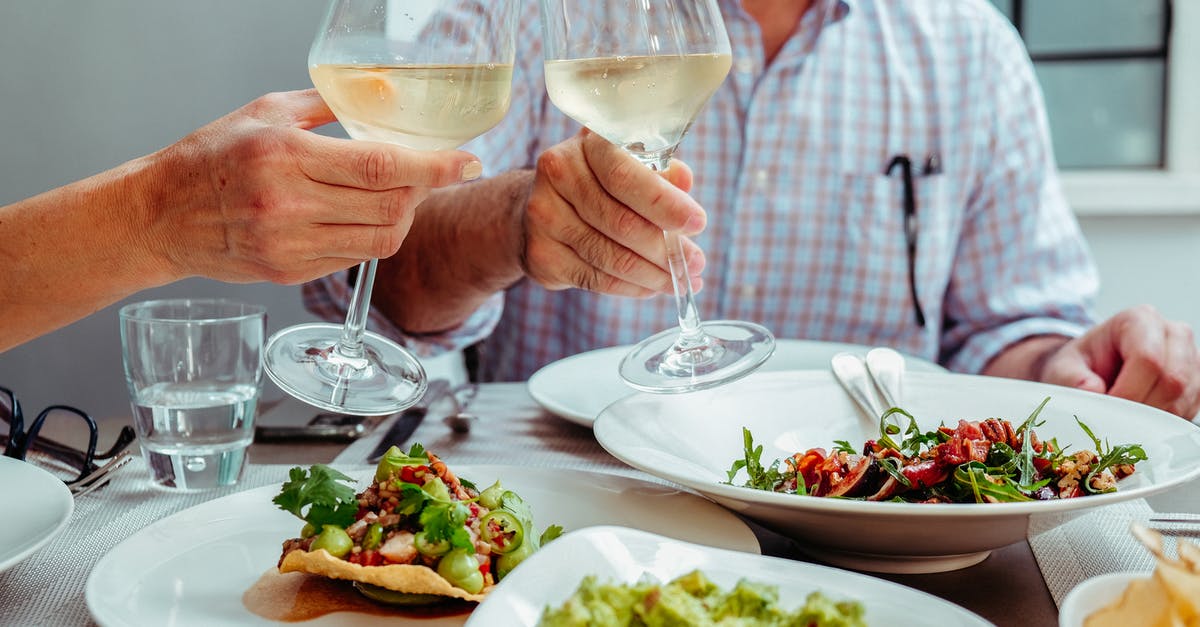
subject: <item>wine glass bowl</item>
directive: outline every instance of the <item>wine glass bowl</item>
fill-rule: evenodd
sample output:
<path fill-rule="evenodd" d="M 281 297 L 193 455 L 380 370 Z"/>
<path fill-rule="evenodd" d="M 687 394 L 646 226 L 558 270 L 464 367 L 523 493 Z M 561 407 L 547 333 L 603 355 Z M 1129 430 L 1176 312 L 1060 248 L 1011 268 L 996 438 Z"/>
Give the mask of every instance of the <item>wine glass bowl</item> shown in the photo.
<path fill-rule="evenodd" d="M 491 128 L 502 119 L 509 109 L 519 0 L 334 0 L 310 49 L 308 61 L 311 80 L 349 136 L 353 139 L 392 143 L 416 150 L 454 149 Z M 413 405 L 426 390 L 426 375 L 418 359 L 398 343 L 365 329 L 378 260 L 370 260 L 359 266 L 344 325 L 316 323 L 291 326 L 270 337 L 264 350 L 264 370 L 283 391 L 315 406 L 339 413 L 369 415 L 392 413 Z"/>
<path fill-rule="evenodd" d="M 581 5 L 573 0 L 541 0 L 541 15 L 544 38 L 544 71 L 548 96 L 560 111 L 623 149 L 653 171 L 669 169 L 671 157 L 704 105 L 720 86 L 731 68 L 731 47 L 716 0 L 599 0 Z M 674 288 L 679 325 L 640 342 L 623 360 L 618 370 L 628 385 L 647 392 L 674 393 L 701 390 L 735 380 L 759 368 L 774 351 L 774 337 L 765 327 L 749 322 L 729 320 L 701 323 L 678 231 L 664 231 L 668 263 Z"/>

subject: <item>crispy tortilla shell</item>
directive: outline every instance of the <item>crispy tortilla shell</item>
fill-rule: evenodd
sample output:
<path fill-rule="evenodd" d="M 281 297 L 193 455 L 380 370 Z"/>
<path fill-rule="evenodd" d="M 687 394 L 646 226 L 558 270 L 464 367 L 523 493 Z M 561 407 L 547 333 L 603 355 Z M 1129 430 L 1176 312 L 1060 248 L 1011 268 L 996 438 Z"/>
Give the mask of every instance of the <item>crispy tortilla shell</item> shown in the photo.
<path fill-rule="evenodd" d="M 334 557 L 324 549 L 315 551 L 293 550 L 285 556 L 279 567 L 280 573 L 303 572 L 338 579 L 361 582 L 404 593 L 437 595 L 478 602 L 484 599 L 491 587 L 487 587 L 478 594 L 473 594 L 452 585 L 434 570 L 424 565 L 392 564 L 379 566 L 363 566 Z"/>

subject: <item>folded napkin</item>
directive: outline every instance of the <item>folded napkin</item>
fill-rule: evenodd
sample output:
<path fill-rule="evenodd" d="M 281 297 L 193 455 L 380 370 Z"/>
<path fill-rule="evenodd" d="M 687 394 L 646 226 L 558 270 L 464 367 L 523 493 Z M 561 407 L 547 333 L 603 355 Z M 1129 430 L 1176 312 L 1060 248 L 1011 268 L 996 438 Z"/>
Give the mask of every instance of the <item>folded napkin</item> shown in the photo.
<path fill-rule="evenodd" d="M 1052 596 L 1059 606 L 1067 593 L 1082 581 L 1094 576 L 1121 571 L 1143 571 L 1149 573 L 1154 569 L 1155 559 L 1130 533 L 1130 524 L 1136 522 L 1144 522 L 1155 513 L 1144 499 L 1138 499 L 1080 512 L 1033 516 L 1029 526 L 1029 543 Z"/>

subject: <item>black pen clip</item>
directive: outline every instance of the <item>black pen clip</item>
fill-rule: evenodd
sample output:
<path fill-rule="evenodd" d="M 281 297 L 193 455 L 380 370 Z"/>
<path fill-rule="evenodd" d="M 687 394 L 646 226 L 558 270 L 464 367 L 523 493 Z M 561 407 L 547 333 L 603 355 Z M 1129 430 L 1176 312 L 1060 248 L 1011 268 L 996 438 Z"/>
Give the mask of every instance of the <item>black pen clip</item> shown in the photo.
<path fill-rule="evenodd" d="M 884 173 L 890 177 L 895 168 L 900 167 L 903 186 L 904 229 L 907 247 L 909 280 L 911 297 L 914 304 L 915 319 L 918 326 L 925 327 L 926 323 L 924 312 L 918 297 L 915 266 L 917 238 L 916 203 L 912 172 L 912 160 L 906 155 L 900 154 L 893 157 Z M 940 162 L 935 155 L 931 154 L 925 165 L 925 170 L 927 174 L 935 167 L 940 172 Z"/>

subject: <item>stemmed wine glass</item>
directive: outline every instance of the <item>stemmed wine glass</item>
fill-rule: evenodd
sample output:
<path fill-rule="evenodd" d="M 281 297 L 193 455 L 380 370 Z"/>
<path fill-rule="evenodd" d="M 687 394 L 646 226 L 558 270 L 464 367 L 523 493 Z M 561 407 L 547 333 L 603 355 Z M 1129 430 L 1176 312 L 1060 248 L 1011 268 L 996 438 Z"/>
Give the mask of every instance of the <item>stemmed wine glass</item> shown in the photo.
<path fill-rule="evenodd" d="M 312 46 L 308 58 L 311 80 L 350 136 L 355 139 L 388 142 L 419 150 L 453 149 L 495 126 L 509 110 L 518 0 L 334 0 Z M 286 392 L 319 408 L 347 414 L 370 415 L 391 413 L 413 405 L 426 390 L 426 373 L 415 356 L 391 340 L 365 330 L 377 259 L 360 264 L 344 325 L 316 323 L 291 326 L 270 337 L 264 352 L 264 366 L 270 378 Z"/>
<path fill-rule="evenodd" d="M 562 112 L 628 152 L 652 170 L 665 172 L 677 147 L 696 116 L 727 75 L 731 65 L 730 44 L 716 0 L 602 0 L 580 3 L 575 0 L 541 0 L 546 85 L 549 98 Z M 726 383 L 751 373 L 773 353 L 775 341 L 769 330 L 751 322 L 723 320 L 701 323 L 678 232 L 664 231 L 678 314 L 679 327 L 666 330 L 638 343 L 620 364 L 620 374 L 630 386 L 649 392 L 670 393 L 693 391 Z"/>

